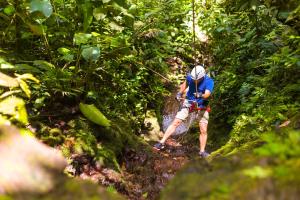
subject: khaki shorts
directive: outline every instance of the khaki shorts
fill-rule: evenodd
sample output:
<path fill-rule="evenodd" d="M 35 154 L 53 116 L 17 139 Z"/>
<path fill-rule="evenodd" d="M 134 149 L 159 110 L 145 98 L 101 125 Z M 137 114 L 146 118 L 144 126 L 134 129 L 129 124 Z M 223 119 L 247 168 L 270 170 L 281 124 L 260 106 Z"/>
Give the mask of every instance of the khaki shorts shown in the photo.
<path fill-rule="evenodd" d="M 191 105 L 186 99 L 184 102 L 181 110 L 177 112 L 176 117 L 178 119 L 183 120 L 183 121 L 187 119 L 190 113 L 189 112 L 189 108 Z M 204 123 L 208 124 L 209 116 L 209 112 L 206 111 L 206 110 L 203 110 L 199 111 L 195 111 L 197 114 L 197 120 L 198 118 L 200 123 Z"/>

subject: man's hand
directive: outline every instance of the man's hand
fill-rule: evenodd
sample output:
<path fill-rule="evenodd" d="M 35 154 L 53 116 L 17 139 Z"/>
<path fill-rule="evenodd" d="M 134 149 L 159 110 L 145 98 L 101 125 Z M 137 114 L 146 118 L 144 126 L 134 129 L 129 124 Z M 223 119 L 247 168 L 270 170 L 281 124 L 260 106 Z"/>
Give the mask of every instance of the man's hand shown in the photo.
<path fill-rule="evenodd" d="M 202 92 L 196 92 L 198 93 L 194 93 L 194 96 L 197 98 L 202 98 L 202 94 L 203 96 Z"/>
<path fill-rule="evenodd" d="M 182 99 L 182 93 L 180 92 L 178 92 L 175 98 L 176 98 L 177 101 L 181 101 Z"/>

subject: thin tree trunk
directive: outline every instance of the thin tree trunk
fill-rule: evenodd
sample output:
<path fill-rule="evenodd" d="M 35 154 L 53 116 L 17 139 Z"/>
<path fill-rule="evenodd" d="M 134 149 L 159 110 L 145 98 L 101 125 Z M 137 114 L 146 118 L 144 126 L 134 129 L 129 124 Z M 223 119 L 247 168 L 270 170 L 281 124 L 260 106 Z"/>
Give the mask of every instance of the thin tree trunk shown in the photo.
<path fill-rule="evenodd" d="M 15 18 L 15 48 L 16 52 L 20 53 L 21 51 L 21 23 L 20 19 L 17 15 Z M 17 13 L 20 13 L 20 2 L 19 0 L 15 0 L 14 6 L 16 10 Z"/>

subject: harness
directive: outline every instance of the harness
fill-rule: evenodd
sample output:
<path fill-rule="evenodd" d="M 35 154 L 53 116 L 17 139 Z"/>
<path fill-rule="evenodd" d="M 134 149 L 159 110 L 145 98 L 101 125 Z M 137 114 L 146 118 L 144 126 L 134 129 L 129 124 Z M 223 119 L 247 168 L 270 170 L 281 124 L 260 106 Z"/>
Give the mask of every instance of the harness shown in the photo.
<path fill-rule="evenodd" d="M 192 112 L 200 111 L 204 110 L 208 112 L 211 112 L 211 107 L 209 105 L 205 107 L 198 107 L 198 103 L 196 101 L 192 101 L 190 108 L 189 106 L 189 110 L 190 114 Z"/>
<path fill-rule="evenodd" d="M 198 107 L 198 103 L 196 102 L 192 102 L 191 107 L 190 105 L 189 110 L 190 114 L 191 112 L 200 111 L 204 110 L 208 112 L 211 112 L 211 107 L 210 106 L 202 107 Z"/>

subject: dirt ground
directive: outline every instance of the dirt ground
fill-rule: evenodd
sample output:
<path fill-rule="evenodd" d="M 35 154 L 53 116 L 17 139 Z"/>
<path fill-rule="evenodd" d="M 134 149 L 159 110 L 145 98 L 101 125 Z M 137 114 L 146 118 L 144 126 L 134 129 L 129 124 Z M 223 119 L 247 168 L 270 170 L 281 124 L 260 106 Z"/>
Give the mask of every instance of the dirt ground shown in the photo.
<path fill-rule="evenodd" d="M 127 149 L 123 156 L 123 160 L 121 164 L 121 173 L 120 173 L 108 168 L 102 168 L 92 161 L 92 158 L 86 157 L 81 155 L 73 158 L 73 162 L 72 165 L 68 166 L 68 171 L 73 171 L 75 176 L 78 176 L 83 179 L 90 180 L 103 186 L 107 187 L 108 190 L 112 190 L 119 193 L 129 200 L 152 200 L 159 199 L 160 192 L 174 176 L 178 170 L 180 170 L 188 161 L 195 159 L 199 159 L 198 153 L 198 147 L 191 144 L 185 144 L 178 139 L 170 138 L 166 142 L 166 147 L 163 151 L 159 151 L 152 149 L 138 149 L 140 150 Z"/>

